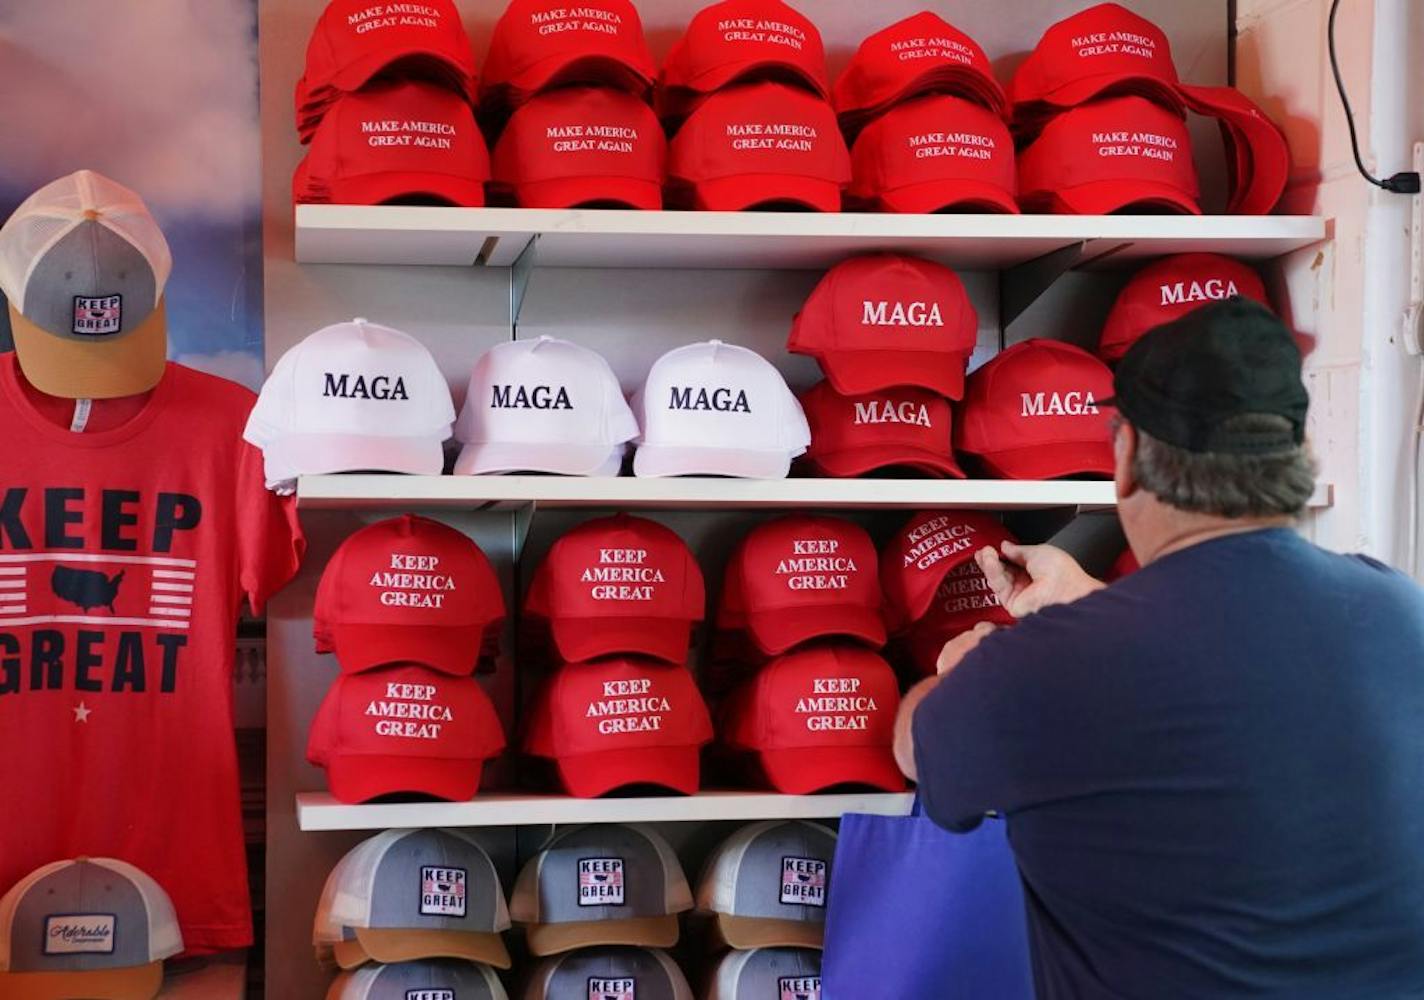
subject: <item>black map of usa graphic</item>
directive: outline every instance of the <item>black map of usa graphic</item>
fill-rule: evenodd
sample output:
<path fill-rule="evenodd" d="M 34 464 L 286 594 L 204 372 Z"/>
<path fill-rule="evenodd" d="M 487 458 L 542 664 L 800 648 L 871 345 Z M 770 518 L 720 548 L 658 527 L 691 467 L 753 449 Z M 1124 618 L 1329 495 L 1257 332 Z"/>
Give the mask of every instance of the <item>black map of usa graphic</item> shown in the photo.
<path fill-rule="evenodd" d="M 105 607 L 111 613 L 115 612 L 114 604 L 125 574 L 122 570 L 112 576 L 106 576 L 103 572 L 73 568 L 57 564 L 52 573 L 50 582 L 53 593 L 61 599 L 75 605 L 86 612 L 94 608 Z"/>

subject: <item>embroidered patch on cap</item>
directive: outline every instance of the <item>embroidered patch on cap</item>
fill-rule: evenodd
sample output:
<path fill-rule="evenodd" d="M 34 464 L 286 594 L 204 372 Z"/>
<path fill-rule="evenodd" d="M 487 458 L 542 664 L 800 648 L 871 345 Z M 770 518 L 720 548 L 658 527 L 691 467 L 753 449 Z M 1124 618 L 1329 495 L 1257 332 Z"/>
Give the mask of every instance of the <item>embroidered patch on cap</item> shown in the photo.
<path fill-rule="evenodd" d="M 578 906 L 625 905 L 624 860 L 620 858 L 590 858 L 578 860 Z"/>
<path fill-rule="evenodd" d="M 117 333 L 121 330 L 122 302 L 121 294 L 95 297 L 75 296 L 72 332 L 79 335 L 90 335 L 101 336 Z"/>
<path fill-rule="evenodd" d="M 609 979 L 601 978 L 589 978 L 588 983 L 588 1000 L 635 1000 L 635 988 L 636 980 L 632 978 Z"/>
<path fill-rule="evenodd" d="M 796 857 L 784 857 L 782 862 L 781 877 L 780 903 L 825 907 L 826 870 L 827 864 L 824 860 Z"/>
<path fill-rule="evenodd" d="M 467 917 L 467 873 L 465 869 L 430 866 L 422 866 L 420 915 Z"/>
<path fill-rule="evenodd" d="M 821 1000 L 821 976 L 812 977 L 779 977 L 780 1000 Z"/>
<path fill-rule="evenodd" d="M 43 953 L 47 955 L 72 954 L 113 954 L 115 946 L 116 916 L 112 914 L 59 914 L 47 917 L 45 923 Z"/>
<path fill-rule="evenodd" d="M 456 1000 L 455 990 L 443 988 L 424 988 L 407 990 L 405 994 L 405 1000 Z"/>

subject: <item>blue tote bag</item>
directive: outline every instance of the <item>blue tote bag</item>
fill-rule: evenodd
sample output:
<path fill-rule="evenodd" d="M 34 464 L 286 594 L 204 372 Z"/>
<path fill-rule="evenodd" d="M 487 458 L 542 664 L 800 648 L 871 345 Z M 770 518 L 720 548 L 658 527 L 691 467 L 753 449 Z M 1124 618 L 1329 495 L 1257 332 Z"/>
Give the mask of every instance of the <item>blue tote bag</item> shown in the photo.
<path fill-rule="evenodd" d="M 849 813 L 842 820 L 832 870 L 822 971 L 824 1000 L 1034 1000 L 1022 887 L 1002 821 L 988 819 L 970 834 L 950 834 L 921 813 L 918 798 L 912 814 L 903 818 Z"/>

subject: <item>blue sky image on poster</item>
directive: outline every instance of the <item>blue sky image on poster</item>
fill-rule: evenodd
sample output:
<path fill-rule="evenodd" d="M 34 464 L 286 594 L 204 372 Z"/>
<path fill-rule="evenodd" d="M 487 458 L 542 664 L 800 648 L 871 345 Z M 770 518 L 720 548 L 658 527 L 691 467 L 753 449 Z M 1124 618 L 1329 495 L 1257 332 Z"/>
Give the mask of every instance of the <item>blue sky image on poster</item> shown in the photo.
<path fill-rule="evenodd" d="M 262 379 L 262 298 L 259 117 L 257 98 L 256 0 L 5 0 L 0 9 L 0 221 L 43 183 L 82 168 L 95 169 L 140 193 L 157 219 L 172 249 L 174 267 L 167 291 L 170 358 L 257 387 Z M 0 308 L 0 348 L 10 349 L 8 319 Z"/>

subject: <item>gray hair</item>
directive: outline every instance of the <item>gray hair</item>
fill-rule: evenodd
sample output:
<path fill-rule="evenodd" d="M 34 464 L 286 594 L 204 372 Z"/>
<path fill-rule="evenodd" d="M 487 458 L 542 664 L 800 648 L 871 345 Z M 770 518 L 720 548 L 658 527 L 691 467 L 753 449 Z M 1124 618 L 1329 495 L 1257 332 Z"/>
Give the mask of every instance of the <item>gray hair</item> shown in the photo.
<path fill-rule="evenodd" d="M 1302 513 L 1315 487 L 1316 463 L 1306 445 L 1260 454 L 1194 452 L 1157 440 L 1137 428 L 1137 443 L 1132 472 L 1137 483 L 1164 503 L 1181 510 L 1227 517 L 1297 516 Z M 1220 429 L 1247 438 L 1254 434 L 1278 435 L 1286 424 L 1285 418 L 1272 415 L 1247 414 L 1227 419 Z"/>

